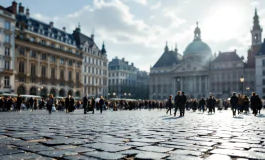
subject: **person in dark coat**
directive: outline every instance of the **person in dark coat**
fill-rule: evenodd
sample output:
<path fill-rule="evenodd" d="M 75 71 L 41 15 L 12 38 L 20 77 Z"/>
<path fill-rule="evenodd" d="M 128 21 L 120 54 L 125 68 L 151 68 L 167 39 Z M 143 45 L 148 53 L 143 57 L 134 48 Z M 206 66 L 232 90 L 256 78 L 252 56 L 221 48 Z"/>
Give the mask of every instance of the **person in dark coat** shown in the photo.
<path fill-rule="evenodd" d="M 33 107 L 34 101 L 32 97 L 28 100 L 30 107 L 31 111 L 33 111 Z"/>
<path fill-rule="evenodd" d="M 47 108 L 49 112 L 50 115 L 52 112 L 52 107 L 54 103 L 54 99 L 52 94 L 50 94 L 49 99 L 47 102 Z"/>
<path fill-rule="evenodd" d="M 213 95 L 211 95 L 207 102 L 208 108 L 208 110 L 209 108 L 208 113 L 211 113 L 212 115 L 213 110 L 214 100 L 212 96 Z"/>
<path fill-rule="evenodd" d="M 69 111 L 69 112 L 73 112 L 75 109 L 75 101 L 73 97 L 74 96 L 71 96 L 70 101 L 69 105 L 70 104 L 69 108 L 70 106 Z"/>
<path fill-rule="evenodd" d="M 236 111 L 238 107 L 238 96 L 237 98 L 236 93 L 233 93 L 232 97 L 230 98 L 230 102 L 233 114 L 233 116 L 236 116 Z"/>
<path fill-rule="evenodd" d="M 206 103 L 206 102 L 204 98 L 201 98 L 200 102 L 199 100 L 199 105 L 201 109 L 203 112 L 204 114 Z"/>
<path fill-rule="evenodd" d="M 255 92 L 253 92 L 250 100 L 252 109 L 253 111 L 254 116 L 258 115 L 257 114 L 257 110 L 258 106 L 259 101 L 258 103 L 259 99 L 257 97 Z"/>
<path fill-rule="evenodd" d="M 171 114 L 171 109 L 173 104 L 172 101 L 172 95 L 170 95 L 168 101 L 167 102 L 168 110 L 166 112 L 167 115 L 168 111 L 170 111 L 170 116 Z"/>
<path fill-rule="evenodd" d="M 256 94 L 257 98 L 257 112 L 259 115 L 262 108 L 262 102 L 258 94 L 257 96 Z"/>
<path fill-rule="evenodd" d="M 88 103 L 88 95 L 86 94 L 83 99 L 83 102 L 84 114 L 87 114 L 88 106 L 87 107 Z"/>
<path fill-rule="evenodd" d="M 184 116 L 185 112 L 185 106 L 187 102 L 187 98 L 185 94 L 184 93 L 183 91 L 179 102 L 180 106 L 180 117 Z"/>
<path fill-rule="evenodd" d="M 92 97 L 91 100 L 91 104 L 92 114 L 94 114 L 94 110 L 96 103 L 94 97 Z"/>
<path fill-rule="evenodd" d="M 215 114 L 216 101 L 217 102 L 214 96 L 211 98 L 213 99 L 212 103 L 213 102 L 212 106 L 212 110 Z"/>
<path fill-rule="evenodd" d="M 68 96 L 65 100 L 65 105 L 66 113 L 69 113 L 70 103 L 70 95 L 68 95 Z"/>
<path fill-rule="evenodd" d="M 175 97 L 174 101 L 175 103 L 175 109 L 174 116 L 176 116 L 176 113 L 177 111 L 180 107 L 180 100 L 181 96 L 180 95 L 180 91 L 178 91 L 176 96 Z"/>
<path fill-rule="evenodd" d="M 17 111 L 20 111 L 21 110 L 22 98 L 21 99 L 20 94 L 18 94 L 17 99 L 17 105 L 16 103 L 17 107 Z"/>
<path fill-rule="evenodd" d="M 100 112 L 102 115 L 102 111 L 104 107 L 104 104 L 105 106 L 104 100 L 102 96 L 100 96 L 99 104 Z"/>

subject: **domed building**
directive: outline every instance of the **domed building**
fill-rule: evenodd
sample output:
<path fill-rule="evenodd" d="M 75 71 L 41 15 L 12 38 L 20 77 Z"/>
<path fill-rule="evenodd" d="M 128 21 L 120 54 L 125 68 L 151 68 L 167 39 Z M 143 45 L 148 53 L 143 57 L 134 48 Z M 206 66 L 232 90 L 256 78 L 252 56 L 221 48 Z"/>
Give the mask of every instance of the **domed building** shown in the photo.
<path fill-rule="evenodd" d="M 255 77 L 255 75 L 251 75 L 256 71 L 248 67 L 247 63 L 243 61 L 245 59 L 237 54 L 236 50 L 227 52 L 212 53 L 212 49 L 207 43 L 202 40 L 202 32 L 197 23 L 194 32 L 194 36 L 193 40 L 185 49 L 181 55 L 176 46 L 174 50 L 169 50 L 167 43 L 162 55 L 150 69 L 150 80 L 149 99 L 162 100 L 167 99 L 171 95 L 175 96 L 178 91 L 184 91 L 189 99 L 194 98 L 208 97 L 212 95 L 218 98 L 226 98 L 231 95 L 232 92 L 236 92 L 241 93 L 245 87 L 254 89 L 255 84 L 253 79 L 250 77 Z M 240 81 L 240 77 L 242 80 L 242 75 L 244 78 L 244 86 Z M 251 89 L 247 90 L 250 94 Z"/>

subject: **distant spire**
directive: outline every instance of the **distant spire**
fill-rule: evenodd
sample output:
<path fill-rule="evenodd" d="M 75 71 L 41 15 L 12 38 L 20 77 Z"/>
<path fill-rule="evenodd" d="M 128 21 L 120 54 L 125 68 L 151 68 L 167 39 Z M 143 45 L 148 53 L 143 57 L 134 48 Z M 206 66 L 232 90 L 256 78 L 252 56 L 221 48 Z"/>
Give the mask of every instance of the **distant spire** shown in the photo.
<path fill-rule="evenodd" d="M 92 29 L 91 38 L 94 42 L 94 26 Z M 103 42 L 103 44 L 104 44 L 104 43 Z"/>
<path fill-rule="evenodd" d="M 168 44 L 166 40 L 166 45 L 164 51 L 165 49 L 165 52 L 169 51 Z"/>
<path fill-rule="evenodd" d="M 177 43 L 175 43 L 175 50 L 176 54 L 178 51 L 177 47 Z"/>
<path fill-rule="evenodd" d="M 102 49 L 101 50 L 102 54 L 106 54 L 107 52 L 105 48 L 105 45 L 103 40 Z"/>
<path fill-rule="evenodd" d="M 261 30 L 261 28 L 259 22 L 259 17 L 257 13 L 257 8 L 255 8 L 255 11 L 253 19 L 253 30 Z"/>

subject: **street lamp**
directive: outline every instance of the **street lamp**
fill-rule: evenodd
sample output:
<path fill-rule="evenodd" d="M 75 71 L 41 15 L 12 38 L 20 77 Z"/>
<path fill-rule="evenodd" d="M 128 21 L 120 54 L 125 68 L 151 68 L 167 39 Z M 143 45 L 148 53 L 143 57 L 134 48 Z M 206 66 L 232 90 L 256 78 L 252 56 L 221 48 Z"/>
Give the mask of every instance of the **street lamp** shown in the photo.
<path fill-rule="evenodd" d="M 240 81 L 242 84 L 242 94 L 243 96 L 244 86 L 244 77 L 242 76 L 240 77 Z"/>
<path fill-rule="evenodd" d="M 108 98 L 107 96 L 108 100 L 110 96 L 110 93 L 108 93 Z"/>
<path fill-rule="evenodd" d="M 178 83 L 178 87 L 179 91 L 181 90 L 180 83 L 180 79 L 179 78 L 177 79 Z"/>
<path fill-rule="evenodd" d="M 129 98 L 131 95 L 131 93 L 128 93 Z"/>
<path fill-rule="evenodd" d="M 154 93 L 153 99 L 155 99 L 155 97 L 156 93 Z"/>
<path fill-rule="evenodd" d="M 124 98 L 126 98 L 126 93 L 124 93 Z"/>
<path fill-rule="evenodd" d="M 115 99 L 117 97 L 115 96 L 116 94 L 114 91 L 113 95 Z"/>

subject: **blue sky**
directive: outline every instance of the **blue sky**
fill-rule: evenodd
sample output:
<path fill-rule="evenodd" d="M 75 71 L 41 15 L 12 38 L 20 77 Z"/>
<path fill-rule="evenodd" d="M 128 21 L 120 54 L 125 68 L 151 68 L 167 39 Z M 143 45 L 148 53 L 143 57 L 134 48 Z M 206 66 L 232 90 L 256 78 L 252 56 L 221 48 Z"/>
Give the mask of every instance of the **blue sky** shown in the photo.
<path fill-rule="evenodd" d="M 265 26 L 265 0 L 167 0 L 74 0 L 17 0 L 17 2 L 30 9 L 30 16 L 47 23 L 53 20 L 55 27 L 60 28 L 65 27 L 71 34 L 80 21 L 81 27 L 81 31 L 85 34 L 90 35 L 94 27 L 95 33 L 95 40 L 100 49 L 103 41 L 105 42 L 109 60 L 115 57 L 122 58 L 134 63 L 139 69 L 149 71 L 150 66 L 154 65 L 162 54 L 166 41 L 168 41 L 169 47 L 172 50 L 177 43 L 179 53 L 182 54 L 187 46 L 193 39 L 193 32 L 196 26 L 197 20 L 202 33 L 202 40 L 208 44 L 214 53 L 237 50 L 238 54 L 246 59 L 247 51 L 251 43 L 250 28 L 251 30 L 254 12 L 254 8 L 257 7 L 261 26 Z M 0 4 L 6 7 L 12 4 L 12 0 L 1 0 Z"/>

